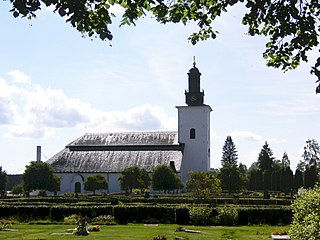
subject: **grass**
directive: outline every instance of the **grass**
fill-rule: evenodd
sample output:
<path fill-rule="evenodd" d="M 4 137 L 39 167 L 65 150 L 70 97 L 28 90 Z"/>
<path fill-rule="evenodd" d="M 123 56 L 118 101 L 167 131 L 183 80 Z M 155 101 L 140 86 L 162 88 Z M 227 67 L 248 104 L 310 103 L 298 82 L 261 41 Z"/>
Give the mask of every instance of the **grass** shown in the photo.
<path fill-rule="evenodd" d="M 89 236 L 81 236 L 81 237 L 72 235 L 66 236 L 52 236 L 51 233 L 65 233 L 67 229 L 74 228 L 76 225 L 49 225 L 12 224 L 12 231 L 0 231 L 0 239 L 27 239 L 31 240 L 60 239 L 106 239 L 113 240 L 117 239 L 126 240 L 153 240 L 154 237 L 158 235 L 165 235 L 168 240 L 174 240 L 177 236 L 181 239 L 196 240 L 244 240 L 270 239 L 270 236 L 273 231 L 288 230 L 288 226 L 281 227 L 264 225 L 260 226 L 242 226 L 230 227 L 208 226 L 184 226 L 188 229 L 202 231 L 199 233 L 176 232 L 177 225 L 167 224 L 160 224 L 157 226 L 145 226 L 142 224 L 114 225 L 106 226 L 108 225 L 100 226 L 100 232 L 91 232 Z"/>

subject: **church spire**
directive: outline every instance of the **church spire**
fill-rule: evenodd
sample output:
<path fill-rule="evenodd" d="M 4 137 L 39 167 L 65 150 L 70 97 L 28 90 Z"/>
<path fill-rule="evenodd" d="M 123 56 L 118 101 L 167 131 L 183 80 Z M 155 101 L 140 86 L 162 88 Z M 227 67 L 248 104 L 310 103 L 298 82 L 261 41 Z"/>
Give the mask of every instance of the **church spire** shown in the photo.
<path fill-rule="evenodd" d="M 185 92 L 186 98 L 186 104 L 189 106 L 200 106 L 204 105 L 203 99 L 204 95 L 204 94 L 203 90 L 201 93 L 200 88 L 200 78 L 201 74 L 197 67 L 196 68 L 195 56 L 193 60 L 193 68 L 190 69 L 188 73 L 188 91 Z"/>

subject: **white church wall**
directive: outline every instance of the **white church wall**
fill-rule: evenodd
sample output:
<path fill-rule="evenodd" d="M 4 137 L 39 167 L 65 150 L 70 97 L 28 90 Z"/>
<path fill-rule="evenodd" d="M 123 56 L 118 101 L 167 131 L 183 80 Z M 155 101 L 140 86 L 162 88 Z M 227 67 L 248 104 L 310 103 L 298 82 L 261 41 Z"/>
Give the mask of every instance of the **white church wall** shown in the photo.
<path fill-rule="evenodd" d="M 210 113 L 212 110 L 210 106 L 205 105 L 203 106 L 178 106 L 178 141 L 185 144 L 183 158 L 181 168 L 181 178 L 183 182 L 187 182 L 189 171 L 210 171 Z M 190 132 L 191 128 L 195 130 L 195 137 L 190 139 Z"/>
<path fill-rule="evenodd" d="M 71 193 L 75 193 L 76 191 L 76 183 L 78 183 L 80 187 L 80 193 L 90 193 L 90 191 L 85 191 L 84 188 L 84 183 L 86 180 L 88 176 L 92 176 L 98 174 L 100 174 L 105 177 L 108 182 L 109 186 L 109 190 L 99 190 L 95 192 L 103 192 L 101 193 L 110 192 L 120 192 L 120 186 L 118 182 L 118 178 L 119 178 L 121 174 L 119 173 L 59 173 L 57 174 L 59 177 L 61 182 L 60 185 L 60 190 L 57 194 Z"/>
<path fill-rule="evenodd" d="M 110 173 L 107 175 L 109 175 L 108 179 L 109 187 L 109 191 L 110 193 L 119 192 L 121 191 L 120 186 L 118 180 L 118 178 L 122 175 L 119 173 Z"/>

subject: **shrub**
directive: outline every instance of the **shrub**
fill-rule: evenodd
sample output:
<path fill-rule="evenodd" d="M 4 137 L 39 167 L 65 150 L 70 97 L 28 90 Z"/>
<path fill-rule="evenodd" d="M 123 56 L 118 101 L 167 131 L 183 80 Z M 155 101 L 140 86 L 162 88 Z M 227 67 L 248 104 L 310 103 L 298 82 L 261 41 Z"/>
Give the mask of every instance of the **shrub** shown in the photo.
<path fill-rule="evenodd" d="M 292 205 L 293 217 L 293 221 L 290 227 L 289 233 L 292 240 L 315 240 L 320 239 L 320 218 L 319 214 L 320 210 L 320 188 L 318 184 L 314 188 L 307 191 L 298 196 L 295 200 Z"/>
<path fill-rule="evenodd" d="M 179 207 L 181 208 L 176 208 L 176 223 L 182 225 L 188 225 L 190 221 L 189 209 L 186 207 Z"/>
<path fill-rule="evenodd" d="M 96 217 L 91 220 L 92 222 L 108 225 L 114 225 L 116 224 L 114 216 L 110 215 L 100 215 Z"/>
<path fill-rule="evenodd" d="M 232 226 L 237 225 L 238 219 L 238 213 L 237 209 L 230 207 L 224 207 L 218 209 L 218 216 L 214 216 L 212 219 L 212 221 L 213 225 L 228 226 Z"/>
<path fill-rule="evenodd" d="M 22 184 L 19 184 L 15 185 L 12 189 L 11 194 L 16 195 L 22 195 L 24 192 L 23 186 Z"/>
<path fill-rule="evenodd" d="M 72 215 L 64 218 L 64 223 L 67 224 L 76 224 L 78 220 L 79 216 L 75 214 Z"/>
<path fill-rule="evenodd" d="M 167 240 L 167 237 L 163 235 L 158 235 L 153 238 L 155 240 Z"/>
<path fill-rule="evenodd" d="M 281 206 L 283 207 L 244 207 L 238 208 L 238 223 L 239 225 L 256 224 L 269 224 L 273 225 L 278 224 L 290 224 L 290 223 L 292 219 L 292 212 L 290 208 L 286 206 Z"/>
<path fill-rule="evenodd" d="M 212 209 L 207 207 L 201 206 L 203 207 L 191 207 L 189 208 L 190 222 L 193 225 L 210 225 L 211 221 L 210 219 L 211 217 Z"/>
<path fill-rule="evenodd" d="M 47 195 L 46 190 L 41 189 L 40 191 L 39 189 L 38 196 L 41 197 L 46 197 Z"/>

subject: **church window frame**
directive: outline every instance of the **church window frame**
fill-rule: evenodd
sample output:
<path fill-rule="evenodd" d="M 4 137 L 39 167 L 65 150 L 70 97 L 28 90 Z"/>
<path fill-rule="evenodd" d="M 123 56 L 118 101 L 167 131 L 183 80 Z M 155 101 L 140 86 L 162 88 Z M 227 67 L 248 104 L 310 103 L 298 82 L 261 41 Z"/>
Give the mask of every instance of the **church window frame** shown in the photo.
<path fill-rule="evenodd" d="M 195 128 L 191 128 L 190 131 L 190 136 L 189 134 L 190 138 L 191 139 L 195 139 L 196 137 L 196 132 Z"/>

